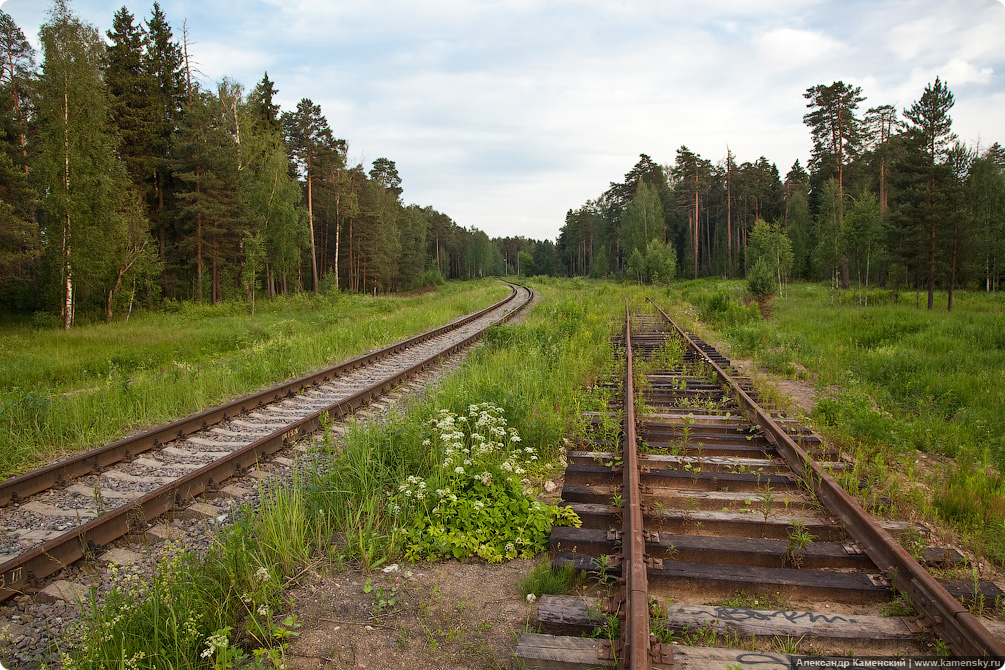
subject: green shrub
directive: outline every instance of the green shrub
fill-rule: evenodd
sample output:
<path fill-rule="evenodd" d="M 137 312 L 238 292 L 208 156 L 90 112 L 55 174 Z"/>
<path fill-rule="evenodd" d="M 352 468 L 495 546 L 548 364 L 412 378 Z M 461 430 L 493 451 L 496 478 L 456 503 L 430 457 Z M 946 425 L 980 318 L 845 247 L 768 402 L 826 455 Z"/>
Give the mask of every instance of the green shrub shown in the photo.
<path fill-rule="evenodd" d="M 415 283 L 416 287 L 437 286 L 445 284 L 445 279 L 439 270 L 435 268 L 431 268 L 420 273 Z"/>
<path fill-rule="evenodd" d="M 751 295 L 759 302 L 769 299 L 775 295 L 777 287 L 776 279 L 767 264 L 760 258 L 754 265 L 747 275 L 747 288 Z"/>
<path fill-rule="evenodd" d="M 458 416 L 445 409 L 430 421 L 431 435 L 422 445 L 445 455 L 434 474 L 425 479 L 412 475 L 399 485 L 399 493 L 391 512 L 407 520 L 395 530 L 402 535 L 407 559 L 449 557 L 461 558 L 476 555 L 490 563 L 519 557 L 528 558 L 547 548 L 552 525 L 581 525 L 571 508 L 545 505 L 535 499 L 526 473 L 538 458 L 535 448 L 523 446 L 515 429 L 507 427 L 501 408 L 486 403 L 470 406 L 467 416 Z"/>

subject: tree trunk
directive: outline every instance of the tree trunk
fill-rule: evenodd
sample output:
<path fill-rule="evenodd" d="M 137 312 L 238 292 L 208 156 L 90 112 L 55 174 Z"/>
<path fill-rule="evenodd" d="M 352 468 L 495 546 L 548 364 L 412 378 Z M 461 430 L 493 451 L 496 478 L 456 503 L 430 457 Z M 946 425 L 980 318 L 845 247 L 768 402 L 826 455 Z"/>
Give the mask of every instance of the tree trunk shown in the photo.
<path fill-rule="evenodd" d="M 732 221 L 731 214 L 731 176 L 730 155 L 728 151 L 727 156 L 727 179 L 726 183 L 727 187 L 727 274 L 728 278 L 732 278 L 733 274 L 733 263 L 732 242 L 731 225 Z"/>
<path fill-rule="evenodd" d="M 318 289 L 318 275 L 314 231 L 313 205 L 312 194 L 312 176 L 310 172 L 310 162 L 308 159 L 307 187 L 308 185 L 308 203 L 309 225 L 312 271 L 313 289 L 316 293 Z"/>
<path fill-rule="evenodd" d="M 132 292 L 130 298 L 127 314 L 125 318 L 125 322 L 128 323 L 129 318 L 130 318 L 135 298 L 136 286 L 136 280 L 135 275 L 132 284 Z"/>
<path fill-rule="evenodd" d="M 201 303 L 203 299 L 203 275 L 202 252 L 202 211 L 197 212 L 196 249 L 197 281 L 197 294 L 198 292 L 197 302 Z M 196 180 L 196 194 L 198 202 L 201 193 L 200 182 L 200 172 L 197 168 L 195 172 Z"/>
<path fill-rule="evenodd" d="M 951 273 L 948 291 L 948 296 L 947 311 L 951 311 L 952 307 L 953 297 L 956 275 L 958 240 L 958 218 L 954 218 L 953 239 L 953 243 L 951 259 Z"/>
<path fill-rule="evenodd" d="M 928 300 L 927 309 L 932 310 L 934 306 L 934 291 L 935 269 L 936 245 L 935 187 L 935 180 L 934 173 L 930 179 L 929 222 L 929 234 L 930 240 L 929 253 L 928 294 Z"/>
<path fill-rule="evenodd" d="M 211 303 L 215 304 L 220 301 L 219 275 L 218 271 L 217 256 L 215 246 L 212 251 L 211 272 Z"/>
<path fill-rule="evenodd" d="M 694 267 L 694 278 L 697 278 L 699 261 L 699 241 L 698 237 L 699 233 L 698 228 L 699 224 L 698 217 L 698 211 L 699 207 L 698 202 L 698 194 L 697 171 L 696 172 L 696 177 L 695 200 L 693 220 L 693 245 L 694 259 L 693 263 Z"/>
<path fill-rule="evenodd" d="M 130 259 L 130 253 L 127 246 L 126 253 L 123 265 L 118 268 L 117 273 L 116 280 L 113 287 L 109 290 L 106 313 L 106 323 L 111 323 L 113 314 L 113 305 L 115 296 L 120 289 L 125 274 L 141 256 L 148 241 L 144 241 L 140 247 L 134 251 L 134 255 Z M 135 294 L 135 279 L 134 277 L 133 289 Z M 131 310 L 132 299 L 130 302 L 130 312 Z"/>
<path fill-rule="evenodd" d="M 339 269 L 338 265 L 339 261 L 340 237 L 340 224 L 341 218 L 339 209 L 340 203 L 340 195 L 336 199 L 335 233 L 334 264 L 334 274 L 336 291 L 338 290 L 339 282 Z"/>
<path fill-rule="evenodd" d="M 63 324 L 64 330 L 69 330 L 73 321 L 73 289 L 71 259 L 71 227 L 70 204 L 70 178 L 69 155 L 68 110 L 68 93 L 66 89 L 68 84 L 64 75 L 64 195 L 65 215 L 63 240 L 65 287 L 63 310 Z"/>

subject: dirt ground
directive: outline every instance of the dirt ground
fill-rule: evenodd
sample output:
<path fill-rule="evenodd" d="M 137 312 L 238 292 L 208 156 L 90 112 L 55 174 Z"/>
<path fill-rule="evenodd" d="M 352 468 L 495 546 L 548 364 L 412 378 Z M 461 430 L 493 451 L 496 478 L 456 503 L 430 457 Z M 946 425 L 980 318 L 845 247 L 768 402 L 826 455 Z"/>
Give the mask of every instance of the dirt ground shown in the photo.
<path fill-rule="evenodd" d="M 813 382 L 807 379 L 790 379 L 771 374 L 762 368 L 758 368 L 752 360 L 732 360 L 733 365 L 744 374 L 755 375 L 761 381 L 767 380 L 788 402 L 790 407 L 808 415 L 813 412 L 818 400 L 818 393 Z"/>
<path fill-rule="evenodd" d="M 302 670 L 365 668 L 371 669 L 472 668 L 511 668 L 517 635 L 526 630 L 533 608 L 521 594 L 517 582 L 536 565 L 533 560 L 518 560 L 491 566 L 481 561 L 450 561 L 432 564 L 403 565 L 387 572 L 378 570 L 368 575 L 355 571 L 313 577 L 292 594 L 296 600 L 294 611 L 302 621 L 301 634 L 287 651 L 287 667 Z"/>

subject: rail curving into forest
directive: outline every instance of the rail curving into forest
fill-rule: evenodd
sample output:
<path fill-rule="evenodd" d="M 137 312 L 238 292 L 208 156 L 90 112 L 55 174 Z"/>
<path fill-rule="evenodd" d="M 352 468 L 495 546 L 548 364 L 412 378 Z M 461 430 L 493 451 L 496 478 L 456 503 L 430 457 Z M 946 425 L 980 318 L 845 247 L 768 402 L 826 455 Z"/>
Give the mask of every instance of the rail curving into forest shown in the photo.
<path fill-rule="evenodd" d="M 229 478 L 245 474 L 320 428 L 325 417 L 341 419 L 446 357 L 471 345 L 491 326 L 511 318 L 532 300 L 532 290 L 511 283 L 511 292 L 504 300 L 450 323 L 363 356 L 72 457 L 0 483 L 0 524 L 8 529 L 0 539 L 0 601 L 39 589 L 46 579 L 72 563 L 123 536 L 144 531 L 153 519 L 187 504 L 204 492 L 219 490 Z"/>

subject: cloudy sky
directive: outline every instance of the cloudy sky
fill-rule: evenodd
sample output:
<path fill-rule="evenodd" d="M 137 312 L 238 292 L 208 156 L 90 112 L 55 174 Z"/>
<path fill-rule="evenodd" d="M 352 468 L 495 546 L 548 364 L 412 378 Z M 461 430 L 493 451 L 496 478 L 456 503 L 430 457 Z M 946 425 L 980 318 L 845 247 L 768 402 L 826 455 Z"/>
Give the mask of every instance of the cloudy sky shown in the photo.
<path fill-rule="evenodd" d="M 1005 0 L 419 0 L 160 0 L 177 36 L 187 20 L 191 48 L 203 81 L 211 85 L 227 75 L 251 89 L 266 70 L 279 89 L 278 103 L 289 110 L 304 96 L 320 104 L 336 135 L 350 141 L 350 159 L 367 164 L 381 155 L 395 160 L 403 180 L 405 201 L 434 206 L 465 227 L 479 227 L 494 236 L 556 237 L 567 210 L 595 197 L 631 168 L 643 151 L 662 164 L 670 164 L 682 144 L 714 161 L 722 160 L 729 145 L 740 162 L 766 156 L 784 173 L 797 157 L 805 165 L 810 149 L 802 93 L 812 85 L 840 80 L 863 87 L 864 108 L 890 103 L 902 109 L 920 96 L 926 84 L 941 76 L 955 93 L 954 131 L 971 144 L 1005 141 Z M 123 3 L 137 18 L 148 19 L 153 0 L 72 0 L 71 8 L 104 32 Z M 38 27 L 46 18 L 48 0 L 7 0 L 1 4 L 37 46 Z"/>

